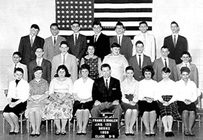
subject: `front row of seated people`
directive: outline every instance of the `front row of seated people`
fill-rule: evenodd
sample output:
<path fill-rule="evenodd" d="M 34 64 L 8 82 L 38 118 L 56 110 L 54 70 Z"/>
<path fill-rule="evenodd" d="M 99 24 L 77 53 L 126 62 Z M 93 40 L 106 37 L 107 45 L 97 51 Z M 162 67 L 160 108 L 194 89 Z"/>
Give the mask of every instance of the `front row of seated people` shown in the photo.
<path fill-rule="evenodd" d="M 90 68 L 87 64 L 83 64 L 80 70 L 82 77 L 77 80 L 73 83 L 67 68 L 63 65 L 59 66 L 56 73 L 55 78 L 52 79 L 48 91 L 48 84 L 45 80 L 41 78 L 43 71 L 40 66 L 35 67 L 34 72 L 35 77 L 29 84 L 24 80 L 22 78 L 24 72 L 22 68 L 16 68 L 14 72 L 15 80 L 9 83 L 8 98 L 11 100 L 4 110 L 2 114 L 11 127 L 9 134 L 15 134 L 19 133 L 18 119 L 21 112 L 25 111 L 25 115 L 30 121 L 32 129 L 30 136 L 40 136 L 40 126 L 42 118 L 45 119 L 53 119 L 56 126 L 56 135 L 65 135 L 66 133 L 65 127 L 68 119 L 70 119 L 75 115 L 79 126 L 78 127 L 77 135 L 85 135 L 88 122 L 89 116 L 95 117 L 99 117 L 102 111 L 107 109 L 113 113 L 113 117 L 118 118 L 118 127 L 120 123 L 122 112 L 124 112 L 125 124 L 125 136 L 134 135 L 133 127 L 138 115 L 141 116 L 145 127 L 145 136 L 155 136 L 154 124 L 159 114 L 163 123 L 165 135 L 166 137 L 175 136 L 172 132 L 173 119 L 182 119 L 186 136 L 194 136 L 192 129 L 195 119 L 196 107 L 194 103 L 197 99 L 197 88 L 194 82 L 189 79 L 190 71 L 189 67 L 183 67 L 180 69 L 181 79 L 177 82 L 172 81 L 169 77 L 171 73 L 170 69 L 167 67 L 162 68 L 162 75 L 163 79 L 158 83 L 152 79 L 154 72 L 153 67 L 149 65 L 143 68 L 142 72 L 144 79 L 139 82 L 133 78 L 134 70 L 131 65 L 126 68 L 126 78 L 121 83 L 116 79 L 111 76 L 111 67 L 107 64 L 102 64 L 101 69 L 102 76 L 94 81 L 88 77 Z"/>

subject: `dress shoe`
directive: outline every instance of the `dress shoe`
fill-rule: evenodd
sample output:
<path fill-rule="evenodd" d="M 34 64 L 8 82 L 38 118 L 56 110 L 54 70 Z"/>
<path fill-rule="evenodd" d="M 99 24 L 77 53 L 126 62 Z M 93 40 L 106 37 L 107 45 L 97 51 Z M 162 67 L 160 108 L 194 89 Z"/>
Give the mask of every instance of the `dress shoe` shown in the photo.
<path fill-rule="evenodd" d="M 150 136 L 154 136 L 157 135 L 153 132 L 154 133 L 150 133 Z"/>
<path fill-rule="evenodd" d="M 19 134 L 19 132 L 14 132 L 15 135 Z"/>
<path fill-rule="evenodd" d="M 77 132 L 76 135 L 82 135 L 82 132 Z"/>
<path fill-rule="evenodd" d="M 60 135 L 60 131 L 57 130 L 55 133 L 55 135 Z"/>
<path fill-rule="evenodd" d="M 11 135 L 15 134 L 15 132 L 9 132 L 9 135 Z"/>
<path fill-rule="evenodd" d="M 189 136 L 194 137 L 195 135 L 195 134 L 191 132 L 190 131 Z"/>
<path fill-rule="evenodd" d="M 150 137 L 151 136 L 150 133 L 145 133 L 145 136 Z"/>
<path fill-rule="evenodd" d="M 86 132 L 81 132 L 81 135 L 86 135 L 88 133 Z"/>
<path fill-rule="evenodd" d="M 34 137 L 36 135 L 32 133 L 31 132 L 29 136 Z"/>
<path fill-rule="evenodd" d="M 184 132 L 185 137 L 186 136 L 190 136 L 190 133 L 188 132 Z"/>
<path fill-rule="evenodd" d="M 125 132 L 126 137 L 127 136 L 130 136 L 130 133 L 129 132 Z"/>

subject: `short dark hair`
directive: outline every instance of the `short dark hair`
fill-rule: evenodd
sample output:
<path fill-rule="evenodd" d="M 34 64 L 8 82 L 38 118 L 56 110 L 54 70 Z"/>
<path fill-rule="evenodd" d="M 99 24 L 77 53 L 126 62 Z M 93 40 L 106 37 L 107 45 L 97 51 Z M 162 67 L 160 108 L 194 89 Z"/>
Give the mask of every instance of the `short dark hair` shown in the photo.
<path fill-rule="evenodd" d="M 32 28 L 40 30 L 39 26 L 36 24 L 32 24 L 30 28 Z"/>
<path fill-rule="evenodd" d="M 64 44 L 67 45 L 68 48 L 69 46 L 67 42 L 68 41 L 61 41 L 60 46 Z"/>
<path fill-rule="evenodd" d="M 21 57 L 21 53 L 17 51 L 15 52 L 14 52 L 12 56 L 17 55 L 20 57 Z"/>
<path fill-rule="evenodd" d="M 111 48 L 112 48 L 116 47 L 121 48 L 121 47 L 118 43 L 114 42 L 111 46 Z"/>
<path fill-rule="evenodd" d="M 183 72 L 187 72 L 189 74 L 190 73 L 190 69 L 187 67 L 183 67 L 180 69 L 181 75 Z"/>
<path fill-rule="evenodd" d="M 151 72 L 151 79 L 153 77 L 155 73 L 153 67 L 150 65 L 148 65 L 143 68 L 142 69 L 142 74 L 144 77 L 145 75 L 144 76 L 145 73 L 146 72 Z"/>
<path fill-rule="evenodd" d="M 82 66 L 81 64 L 80 70 L 87 69 L 89 72 L 90 70 L 90 66 L 87 64 L 83 64 Z"/>
<path fill-rule="evenodd" d="M 148 26 L 147 22 L 146 21 L 142 21 L 139 23 L 139 27 L 141 24 L 144 24 Z"/>
<path fill-rule="evenodd" d="M 102 25 L 100 21 L 94 21 L 92 25 L 92 27 L 95 25 L 100 25 L 98 26 L 102 27 Z"/>
<path fill-rule="evenodd" d="M 127 73 L 128 70 L 132 70 L 134 73 L 134 68 L 131 66 L 127 66 L 125 70 Z"/>
<path fill-rule="evenodd" d="M 43 70 L 41 66 L 37 66 L 33 68 L 34 73 L 39 70 L 41 70 L 43 73 Z"/>
<path fill-rule="evenodd" d="M 70 77 L 71 76 L 66 66 L 64 65 L 59 65 L 57 69 L 56 73 L 54 77 L 59 77 L 58 72 L 60 69 L 65 70 L 65 77 Z"/>
<path fill-rule="evenodd" d="M 14 69 L 14 73 L 16 73 L 18 71 L 22 73 L 23 74 L 24 74 L 24 70 L 22 68 L 18 67 Z"/>
<path fill-rule="evenodd" d="M 109 64 L 105 63 L 101 65 L 101 71 L 104 67 L 108 67 L 111 71 L 111 68 Z"/>
<path fill-rule="evenodd" d="M 142 41 L 138 40 L 135 44 L 136 47 L 137 45 L 138 44 L 142 44 L 144 47 L 144 43 Z"/>
<path fill-rule="evenodd" d="M 73 21 L 71 24 L 71 25 L 76 24 L 78 24 L 80 27 L 80 23 L 76 21 Z"/>
<path fill-rule="evenodd" d="M 125 28 L 122 22 L 120 21 L 119 21 L 116 23 L 115 30 L 117 26 L 122 26 L 125 30 Z"/>
<path fill-rule="evenodd" d="M 164 69 L 163 67 L 161 71 L 165 73 L 170 73 L 171 72 L 170 68 L 166 67 L 164 67 Z"/>
<path fill-rule="evenodd" d="M 172 24 L 176 24 L 177 27 L 179 27 L 178 23 L 176 21 L 172 21 L 171 24 L 172 26 Z"/>
<path fill-rule="evenodd" d="M 56 26 L 59 30 L 59 25 L 57 23 L 53 23 L 50 25 L 50 29 L 52 26 Z"/>
<path fill-rule="evenodd" d="M 181 55 L 181 57 L 186 54 L 187 55 L 190 57 L 191 57 L 190 53 L 187 51 L 183 51 Z"/>
<path fill-rule="evenodd" d="M 168 49 L 169 50 L 168 46 L 163 46 L 162 45 L 161 50 L 164 49 Z"/>

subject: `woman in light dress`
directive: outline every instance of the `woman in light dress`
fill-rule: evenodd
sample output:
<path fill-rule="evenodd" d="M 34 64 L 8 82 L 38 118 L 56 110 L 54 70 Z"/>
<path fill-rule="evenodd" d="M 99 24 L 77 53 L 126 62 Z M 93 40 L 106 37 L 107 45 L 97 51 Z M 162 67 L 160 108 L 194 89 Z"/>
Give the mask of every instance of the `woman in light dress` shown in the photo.
<path fill-rule="evenodd" d="M 50 102 L 45 108 L 45 114 L 47 119 L 54 119 L 54 122 L 56 126 L 56 130 L 55 134 L 57 135 L 62 134 L 60 135 L 64 135 L 66 134 L 66 130 L 65 130 L 67 122 L 67 120 L 72 118 L 73 104 L 73 94 L 72 96 L 73 90 L 73 83 L 71 79 L 70 80 L 70 75 L 65 65 L 61 65 L 57 68 L 57 72 L 54 79 L 51 81 L 49 89 L 49 94 L 51 98 Z"/>

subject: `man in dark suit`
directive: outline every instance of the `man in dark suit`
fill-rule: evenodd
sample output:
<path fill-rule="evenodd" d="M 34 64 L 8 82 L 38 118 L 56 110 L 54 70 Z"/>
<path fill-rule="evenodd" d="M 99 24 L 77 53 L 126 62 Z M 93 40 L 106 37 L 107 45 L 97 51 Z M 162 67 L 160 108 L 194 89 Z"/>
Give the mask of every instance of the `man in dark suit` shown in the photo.
<path fill-rule="evenodd" d="M 101 58 L 102 61 L 104 58 L 104 56 L 108 55 L 110 52 L 110 46 L 109 37 L 105 35 L 101 32 L 102 28 L 102 26 L 100 22 L 99 21 L 95 21 L 93 24 L 93 30 L 95 34 L 92 36 L 91 36 L 90 40 L 90 44 L 94 44 L 95 48 L 95 52 L 94 54 Z"/>
<path fill-rule="evenodd" d="M 170 54 L 168 47 L 166 46 L 162 46 L 161 49 L 161 57 L 155 60 L 153 64 L 154 71 L 155 73 L 154 77 L 153 77 L 155 81 L 159 82 L 163 79 L 162 76 L 162 70 L 164 67 L 168 67 L 171 71 L 171 73 L 169 77 L 170 79 L 174 81 L 178 81 L 178 73 L 176 65 L 175 60 L 174 60 L 170 58 L 168 58 L 169 52 Z"/>
<path fill-rule="evenodd" d="M 117 43 L 121 46 L 120 51 L 120 53 L 125 56 L 125 57 L 129 62 L 129 58 L 133 55 L 132 54 L 133 45 L 130 37 L 124 36 L 125 29 L 124 25 L 120 22 L 117 22 L 115 29 L 115 30 L 117 34 L 116 36 L 110 38 L 110 47 L 113 43 Z"/>
<path fill-rule="evenodd" d="M 92 93 L 92 97 L 94 104 L 94 105 L 91 111 L 92 117 L 99 117 L 101 113 L 101 111 L 108 109 L 108 110 L 113 112 L 113 116 L 114 118 L 118 118 L 118 122 L 120 122 L 122 111 L 120 104 L 122 95 L 121 93 L 120 84 L 119 80 L 115 79 L 116 78 L 111 77 L 111 68 L 109 64 L 103 64 L 101 67 L 101 69 L 103 76 L 96 80 L 95 81 L 93 85 Z"/>
<path fill-rule="evenodd" d="M 30 34 L 26 36 L 21 37 L 21 38 L 18 50 L 21 54 L 22 56 L 21 63 L 22 63 L 28 66 L 30 62 L 31 61 L 35 59 L 36 59 L 35 52 L 37 48 L 43 48 L 44 43 L 44 39 L 38 36 L 37 36 L 40 30 L 38 25 L 34 24 L 32 24 L 30 30 Z"/>
<path fill-rule="evenodd" d="M 79 33 L 80 27 L 80 26 L 79 22 L 74 22 L 71 24 L 71 28 L 73 32 L 73 34 L 72 35 L 67 37 L 67 42 L 69 46 L 69 53 L 75 56 L 75 58 L 76 56 L 78 63 L 81 59 L 85 54 L 87 47 L 87 41 L 85 36 Z"/>
<path fill-rule="evenodd" d="M 151 60 L 151 58 L 150 57 L 145 55 L 144 53 L 143 55 L 144 47 L 144 43 L 142 41 L 138 40 L 135 44 L 136 48 L 136 54 L 129 59 L 129 65 L 133 67 L 135 72 L 134 73 L 134 78 L 138 81 L 140 81 L 145 78 L 144 77 L 142 74 L 142 68 L 148 65 L 152 65 Z"/>
<path fill-rule="evenodd" d="M 178 33 L 180 29 L 178 24 L 174 21 L 170 23 L 172 24 L 171 25 L 172 35 L 168 36 L 164 38 L 164 46 L 167 46 L 169 48 L 170 54 L 169 53 L 168 57 L 175 60 L 177 65 L 178 64 L 179 64 L 183 61 L 180 59 L 183 51 L 188 51 L 188 43 L 186 38 L 178 34 Z"/>
<path fill-rule="evenodd" d="M 44 52 L 42 48 L 37 48 L 35 52 L 36 56 L 36 59 L 32 61 L 29 63 L 28 72 L 28 80 L 29 82 L 34 79 L 34 68 L 37 66 L 41 66 L 43 70 L 42 78 L 46 80 L 47 80 L 48 83 L 50 83 L 51 79 L 51 62 L 43 58 L 43 56 Z"/>

